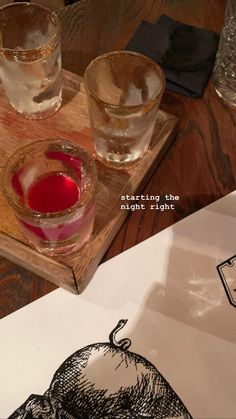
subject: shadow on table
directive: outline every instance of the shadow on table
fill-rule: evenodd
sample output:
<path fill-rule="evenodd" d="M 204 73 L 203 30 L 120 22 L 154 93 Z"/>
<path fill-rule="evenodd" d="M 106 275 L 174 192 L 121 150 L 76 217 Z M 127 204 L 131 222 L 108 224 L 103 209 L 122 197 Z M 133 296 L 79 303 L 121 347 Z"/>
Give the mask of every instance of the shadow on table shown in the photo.
<path fill-rule="evenodd" d="M 236 254 L 236 246 L 234 229 L 236 229 L 236 194 L 232 194 L 221 200 L 217 201 L 208 208 L 172 226 L 172 242 L 169 253 L 165 277 L 156 282 L 145 301 L 145 307 L 172 318 L 192 327 L 227 340 L 236 343 L 236 333 L 234 322 L 233 309 L 236 315 L 236 308 L 230 304 L 216 268 L 218 264 Z"/>

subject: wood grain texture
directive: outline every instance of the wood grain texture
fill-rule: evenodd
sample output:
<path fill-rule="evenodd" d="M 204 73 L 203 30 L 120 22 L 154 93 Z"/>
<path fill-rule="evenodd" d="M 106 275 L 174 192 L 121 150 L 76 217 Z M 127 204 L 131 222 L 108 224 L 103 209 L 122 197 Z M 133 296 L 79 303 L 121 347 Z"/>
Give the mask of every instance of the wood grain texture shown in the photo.
<path fill-rule="evenodd" d="M 124 49 L 132 35 L 142 20 L 155 21 L 159 16 L 164 0 L 98 0 L 81 0 L 80 2 L 62 9 L 57 12 L 61 20 L 62 26 L 62 53 L 63 67 L 77 74 L 83 75 L 87 66 L 92 59 L 104 52 Z"/>
<path fill-rule="evenodd" d="M 164 93 L 161 108 L 179 118 L 179 135 L 145 188 L 144 193 L 164 195 L 168 193 L 180 195 L 180 201 L 176 203 L 174 211 L 152 211 L 148 208 L 144 211 L 135 211 L 129 215 L 103 259 L 105 261 L 147 238 L 235 189 L 236 169 L 236 112 L 228 107 L 217 97 L 210 82 L 202 99 L 192 99 L 169 92 Z M 93 1 L 81 0 L 79 3 L 59 11 L 62 23 L 63 66 L 69 70 L 81 75 L 92 58 L 108 50 L 123 49 L 142 20 L 154 22 L 162 12 L 182 22 L 220 31 L 223 25 L 226 0 L 121 0 Z M 4 315 L 24 305 L 51 290 L 52 284 L 34 276 L 7 261 L 1 259 L 0 279 L 1 277 L 0 299 Z M 14 279 L 17 272 L 17 283 Z"/>
<path fill-rule="evenodd" d="M 166 14 L 176 20 L 183 22 L 183 23 L 218 31 L 222 28 L 224 20 L 224 13 L 226 5 L 226 0 L 165 0 L 162 6 L 161 11 L 162 14 Z"/>
<path fill-rule="evenodd" d="M 48 8 L 52 10 L 57 10 L 60 8 L 64 7 L 64 0 L 34 0 L 34 3 L 41 5 Z M 13 0 L 12 1 L 6 0 L 0 0 L 0 7 L 1 7 L 8 4 L 13 2 Z"/>
<path fill-rule="evenodd" d="M 177 119 L 169 114 L 159 111 L 157 117 L 154 133 L 148 153 L 144 156 L 138 164 L 128 170 L 117 170 L 111 169 L 97 162 L 98 182 L 95 203 L 95 220 L 94 233 L 90 241 L 79 251 L 66 256 L 61 256 L 54 259 L 42 255 L 29 247 L 18 225 L 13 212 L 6 201 L 4 194 L 0 190 L 0 254 L 25 268 L 66 289 L 76 293 L 84 288 L 92 277 L 103 256 L 128 214 L 126 210 L 121 211 L 121 195 L 131 195 L 140 192 L 155 168 L 174 139 L 173 135 L 177 124 Z M 60 110 L 50 118 L 38 121 L 26 120 L 22 123 L 22 117 L 15 114 L 8 103 L 1 85 L 0 90 L 1 101 L 0 106 L 0 165 L 3 169 L 7 157 L 20 147 L 36 139 L 51 138 L 66 138 L 83 147 L 93 156 L 94 151 L 87 107 L 87 98 L 79 76 L 65 72 L 64 77 L 63 102 Z"/>

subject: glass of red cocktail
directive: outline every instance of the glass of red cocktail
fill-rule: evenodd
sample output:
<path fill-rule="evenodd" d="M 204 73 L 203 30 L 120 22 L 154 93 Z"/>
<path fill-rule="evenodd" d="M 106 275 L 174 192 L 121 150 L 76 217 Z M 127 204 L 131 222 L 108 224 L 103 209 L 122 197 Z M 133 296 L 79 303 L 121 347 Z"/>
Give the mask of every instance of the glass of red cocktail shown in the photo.
<path fill-rule="evenodd" d="M 95 210 L 94 200 L 96 184 L 96 169 L 94 161 L 87 152 L 76 144 L 63 139 L 48 139 L 29 144 L 17 150 L 9 159 L 6 165 L 3 182 L 6 198 L 13 209 L 24 233 L 30 244 L 40 252 L 50 255 L 64 254 L 78 249 L 88 241 L 93 229 Z"/>

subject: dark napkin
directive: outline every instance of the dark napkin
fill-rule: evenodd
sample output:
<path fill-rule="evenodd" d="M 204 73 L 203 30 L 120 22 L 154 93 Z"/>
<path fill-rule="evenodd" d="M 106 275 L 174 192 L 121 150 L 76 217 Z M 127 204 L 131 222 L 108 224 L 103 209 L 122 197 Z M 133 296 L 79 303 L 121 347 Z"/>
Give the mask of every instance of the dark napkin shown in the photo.
<path fill-rule="evenodd" d="M 162 15 L 155 24 L 150 23 L 143 21 L 128 44 L 126 49 L 138 52 L 150 57 L 160 65 L 165 73 L 167 84 L 167 89 L 189 96 L 196 98 L 202 96 L 212 71 L 218 46 L 219 39 L 219 35 L 215 32 L 184 24 L 174 20 L 166 15 Z"/>

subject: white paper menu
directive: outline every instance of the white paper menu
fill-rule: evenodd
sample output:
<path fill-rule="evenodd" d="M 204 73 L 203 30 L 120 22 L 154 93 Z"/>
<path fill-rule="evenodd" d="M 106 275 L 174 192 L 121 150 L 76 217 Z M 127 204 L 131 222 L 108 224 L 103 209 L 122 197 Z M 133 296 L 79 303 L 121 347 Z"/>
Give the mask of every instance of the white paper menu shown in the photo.
<path fill-rule="evenodd" d="M 76 371 L 80 394 L 86 390 L 82 380 L 110 397 L 109 403 L 117 390 L 126 402 L 123 417 L 152 418 L 236 419 L 236 304 L 234 305 L 236 290 L 234 263 L 236 252 L 236 193 L 234 192 L 100 266 L 91 282 L 83 294 L 76 296 L 59 289 L 16 312 L 0 321 L 0 419 L 6 419 L 33 394 L 41 397 L 49 389 L 54 389 L 55 383 L 51 384 L 55 372 L 65 360 L 78 350 L 80 372 Z M 137 384 L 135 390 L 139 397 L 127 400 L 127 390 L 131 382 L 137 383 L 144 374 L 149 377 L 148 392 Z M 53 419 L 60 408 L 57 396 L 50 390 L 46 399 L 54 411 L 49 417 Z M 92 409 L 80 404 L 81 412 L 87 411 L 87 417 L 98 419 L 103 417 L 92 413 Z M 110 346 L 112 332 L 121 319 L 127 320 L 113 335 L 115 346 Z M 171 411 L 165 400 L 166 394 L 171 394 L 173 406 Z M 155 380 L 164 377 L 162 391 Z M 89 352 L 85 367 L 80 361 Z M 144 416 L 134 416 L 138 408 Z M 154 392 L 156 398 L 155 405 L 151 406 Z M 79 418 L 85 418 L 85 413 L 77 414 Z M 116 418 L 115 414 L 107 417 Z"/>

